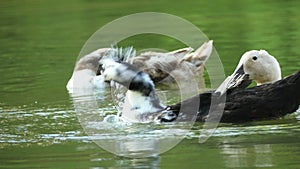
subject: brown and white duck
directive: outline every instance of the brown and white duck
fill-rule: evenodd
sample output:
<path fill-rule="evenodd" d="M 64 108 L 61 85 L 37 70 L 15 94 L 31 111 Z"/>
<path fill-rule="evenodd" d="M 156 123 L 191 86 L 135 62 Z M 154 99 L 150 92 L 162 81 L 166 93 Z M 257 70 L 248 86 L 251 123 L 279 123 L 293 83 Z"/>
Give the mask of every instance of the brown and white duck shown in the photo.
<path fill-rule="evenodd" d="M 74 88 L 104 88 L 108 86 L 104 81 L 102 76 L 99 70 L 99 62 L 105 58 L 112 58 L 115 60 L 121 60 L 125 58 L 127 62 L 131 63 L 140 69 L 148 73 L 150 77 L 155 83 L 167 78 L 171 74 L 172 76 L 186 78 L 184 74 L 184 70 L 181 69 L 183 64 L 188 67 L 194 73 L 195 77 L 202 77 L 204 66 L 204 64 L 211 54 L 213 49 L 213 42 L 211 39 L 210 41 L 203 43 L 194 53 L 191 47 L 179 49 L 174 51 L 168 52 L 144 52 L 137 56 L 135 56 L 135 50 L 132 48 L 128 48 L 122 51 L 111 48 L 102 48 L 84 56 L 76 64 L 72 76 L 68 82 L 66 86 L 69 92 L 72 92 Z M 199 81 L 199 86 L 204 87 L 204 80 L 200 78 Z"/>

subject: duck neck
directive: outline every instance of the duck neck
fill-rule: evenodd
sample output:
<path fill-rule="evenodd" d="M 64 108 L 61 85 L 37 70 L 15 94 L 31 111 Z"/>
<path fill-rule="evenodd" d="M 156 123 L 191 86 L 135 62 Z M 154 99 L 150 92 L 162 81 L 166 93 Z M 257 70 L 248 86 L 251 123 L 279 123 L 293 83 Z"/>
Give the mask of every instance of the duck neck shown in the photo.
<path fill-rule="evenodd" d="M 151 95 L 146 96 L 141 93 L 136 91 L 128 90 L 127 95 L 129 102 L 131 106 L 131 110 L 138 111 L 136 112 L 143 113 L 152 113 L 160 111 L 164 109 L 165 107 L 166 106 L 162 105 L 159 99 L 154 91 L 149 94 Z"/>
<path fill-rule="evenodd" d="M 129 89 L 127 95 L 132 110 L 135 110 L 141 113 L 150 113 L 157 112 L 164 109 L 166 107 L 165 106 L 161 104 L 160 100 L 156 94 L 153 82 L 149 77 L 148 75 L 143 72 L 139 72 L 132 80 L 129 85 L 128 88 Z"/>

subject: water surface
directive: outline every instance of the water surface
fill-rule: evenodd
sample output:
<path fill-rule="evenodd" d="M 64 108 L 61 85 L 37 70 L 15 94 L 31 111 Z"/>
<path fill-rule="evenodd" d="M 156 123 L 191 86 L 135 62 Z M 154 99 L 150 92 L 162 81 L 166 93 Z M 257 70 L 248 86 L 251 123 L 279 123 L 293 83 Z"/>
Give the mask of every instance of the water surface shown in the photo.
<path fill-rule="evenodd" d="M 282 119 L 249 123 L 236 125 L 226 124 L 221 124 L 212 137 L 203 144 L 198 144 L 199 131 L 201 124 L 197 124 L 188 134 L 187 138 L 171 150 L 161 155 L 148 158 L 140 158 L 130 159 L 116 156 L 98 147 L 84 132 L 79 122 L 74 109 L 72 100 L 66 90 L 65 86 L 70 76 L 79 52 L 86 40 L 99 28 L 109 22 L 125 15 L 140 12 L 150 11 L 170 13 L 188 20 L 201 29 L 209 38 L 214 40 L 214 44 L 222 60 L 226 74 L 230 75 L 243 52 L 252 49 L 266 49 L 279 60 L 284 77 L 300 69 L 299 47 L 300 43 L 300 22 L 299 1 L 275 1 L 271 0 L 255 1 L 250 0 L 242 1 L 194 1 L 190 0 L 183 2 L 166 1 L 162 2 L 158 1 L 141 2 L 137 1 L 69 1 L 41 1 L 25 0 L 21 1 L 0 1 L 0 18 L 1 22 L 0 31 L 0 140 L 0 168 L 188 168 L 299 168 L 300 164 L 299 126 L 299 112 Z M 121 45 L 133 45 L 139 50 L 146 48 L 159 48 L 169 50 L 184 47 L 182 43 L 170 38 L 153 35 L 133 36 Z M 111 102 L 102 102 L 106 111 L 113 111 Z M 209 88 L 209 78 L 205 76 Z"/>

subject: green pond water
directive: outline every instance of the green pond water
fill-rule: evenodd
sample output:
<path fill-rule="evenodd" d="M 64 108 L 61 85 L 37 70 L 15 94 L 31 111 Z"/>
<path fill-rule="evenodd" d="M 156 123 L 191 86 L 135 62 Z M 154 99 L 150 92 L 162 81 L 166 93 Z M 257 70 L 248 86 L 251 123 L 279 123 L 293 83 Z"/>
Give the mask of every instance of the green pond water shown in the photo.
<path fill-rule="evenodd" d="M 127 1 L 65 0 L 61 1 L 51 0 L 38 1 L 34 0 L 12 1 L 0 1 L 0 168 L 153 168 L 283 168 L 300 168 L 300 113 L 298 112 L 277 120 L 261 121 L 242 124 L 220 124 L 211 137 L 202 144 L 198 144 L 199 130 L 202 124 L 195 124 L 184 140 L 170 150 L 162 154 L 146 158 L 127 158 L 114 155 L 97 146 L 82 128 L 73 105 L 73 101 L 66 90 L 65 85 L 70 77 L 79 53 L 83 45 L 93 33 L 106 24 L 123 16 L 139 12 L 160 12 L 169 13 L 184 18 L 202 30 L 209 38 L 214 40 L 214 45 L 222 61 L 226 75 L 230 74 L 234 69 L 241 56 L 245 51 L 253 49 L 266 49 L 280 61 L 283 77 L 298 71 L 300 67 L 300 9 L 300 1 L 295 0 L 283 1 L 276 0 L 210 1 L 196 1 L 192 0 L 182 1 Z M 185 46 L 178 41 L 165 36 L 148 34 L 131 37 L 121 42 L 121 46 L 132 45 L 138 49 L 153 48 L 172 50 Z M 115 112 L 110 100 L 99 100 L 102 112 Z M 154 129 L 163 133 L 164 126 L 159 126 Z M 169 92 L 167 88 L 162 87 L 161 91 Z M 137 135 L 145 134 L 137 131 Z M 205 80 L 209 79 L 206 74 Z"/>

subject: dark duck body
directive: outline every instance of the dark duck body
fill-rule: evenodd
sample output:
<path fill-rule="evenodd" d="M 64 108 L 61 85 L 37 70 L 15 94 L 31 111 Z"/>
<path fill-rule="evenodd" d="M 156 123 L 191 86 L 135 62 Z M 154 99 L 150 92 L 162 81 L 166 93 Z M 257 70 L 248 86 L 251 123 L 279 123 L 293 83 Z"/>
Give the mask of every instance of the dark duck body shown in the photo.
<path fill-rule="evenodd" d="M 181 118 L 180 113 L 184 111 L 185 117 L 179 120 L 191 119 L 196 118 L 196 121 L 205 122 L 209 118 L 214 119 L 220 117 L 219 111 L 214 114 L 214 109 L 219 110 L 218 108 L 224 106 L 224 110 L 221 118 L 221 122 L 228 123 L 236 123 L 267 119 L 275 119 L 293 113 L 299 108 L 300 102 L 300 70 L 298 72 L 283 79 L 276 82 L 248 88 L 244 88 L 239 86 L 228 90 L 227 93 L 221 96 L 212 91 L 200 94 L 177 104 L 169 106 L 169 111 L 173 112 L 177 118 Z M 194 106 L 200 100 L 197 116 L 195 118 L 195 113 L 189 111 L 188 108 Z M 182 105 L 187 108 L 187 110 L 181 110 Z M 170 121 L 163 118 L 162 116 L 161 121 Z M 210 108 L 213 111 L 208 115 Z M 224 99 L 226 99 L 225 105 L 224 105 Z M 212 105 L 212 99 L 214 100 Z"/>
<path fill-rule="evenodd" d="M 238 122 L 251 121 L 261 119 L 272 119 L 285 116 L 286 115 L 295 112 L 299 108 L 300 102 L 300 70 L 298 72 L 290 76 L 276 82 L 262 85 L 250 88 L 233 90 L 228 92 L 225 107 L 221 122 Z"/>
<path fill-rule="evenodd" d="M 281 80 L 281 73 L 279 65 L 276 59 L 265 51 L 261 50 L 259 51 L 250 51 L 245 53 L 233 74 L 226 79 L 224 81 L 217 90 L 199 94 L 174 105 L 165 106 L 161 104 L 155 93 L 154 84 L 147 74 L 137 69 L 132 65 L 120 62 L 116 64 L 112 61 L 108 61 L 108 64 L 103 66 L 106 80 L 112 80 L 122 84 L 129 89 L 129 101 L 132 105 L 131 109 L 135 109 L 136 117 L 144 117 L 142 118 L 135 118 L 135 122 L 143 122 L 158 121 L 162 122 L 181 121 L 198 121 L 203 122 L 208 121 L 212 122 L 221 120 L 221 122 L 232 123 L 246 122 L 255 120 L 270 119 L 281 117 L 294 112 L 298 109 L 300 102 L 300 71 Z M 256 81 L 260 85 L 246 89 L 252 80 Z M 257 71 L 265 73 L 264 75 L 260 75 Z M 127 71 L 132 72 L 125 76 Z M 116 73 L 121 71 L 123 75 Z M 129 84 L 134 81 L 132 85 Z"/>

